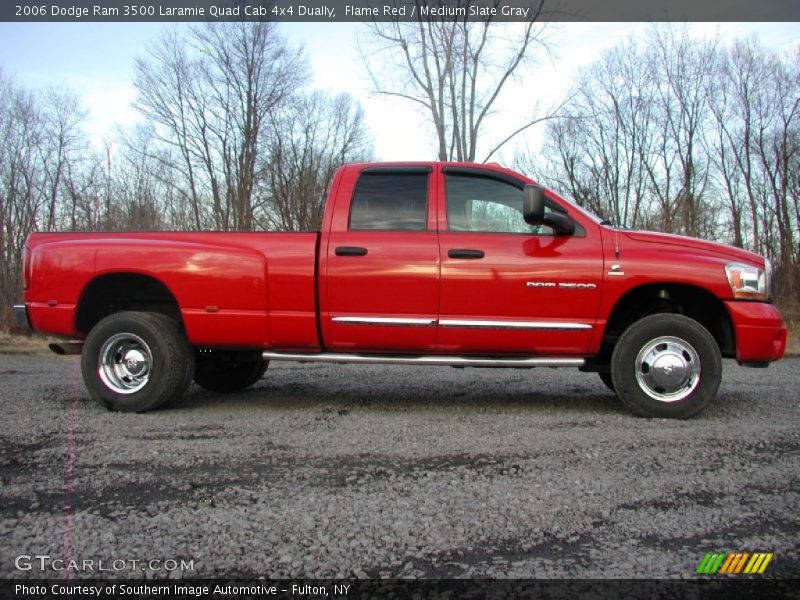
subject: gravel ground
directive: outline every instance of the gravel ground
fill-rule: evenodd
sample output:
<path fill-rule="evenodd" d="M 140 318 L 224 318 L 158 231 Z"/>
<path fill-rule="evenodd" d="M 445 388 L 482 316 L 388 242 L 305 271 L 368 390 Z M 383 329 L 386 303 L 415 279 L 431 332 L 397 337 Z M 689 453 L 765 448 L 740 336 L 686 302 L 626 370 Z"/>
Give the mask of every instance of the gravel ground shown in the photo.
<path fill-rule="evenodd" d="M 77 357 L 2 354 L 0 364 L 0 577 L 53 577 L 52 569 L 16 570 L 17 556 L 30 555 L 127 565 L 100 573 L 101 577 L 455 577 L 546 578 L 690 577 L 707 551 L 775 552 L 766 576 L 800 577 L 800 393 L 800 358 L 787 359 L 766 370 L 744 369 L 727 360 L 719 401 L 703 415 L 687 422 L 647 420 L 631 416 L 594 375 L 570 370 L 509 370 L 273 364 L 253 390 L 226 396 L 194 388 L 173 407 L 144 415 L 111 414 L 89 398 L 80 380 Z M 156 559 L 193 560 L 192 568 L 154 571 L 131 563 Z M 79 571 L 73 577 L 98 576 L 97 572 Z"/>

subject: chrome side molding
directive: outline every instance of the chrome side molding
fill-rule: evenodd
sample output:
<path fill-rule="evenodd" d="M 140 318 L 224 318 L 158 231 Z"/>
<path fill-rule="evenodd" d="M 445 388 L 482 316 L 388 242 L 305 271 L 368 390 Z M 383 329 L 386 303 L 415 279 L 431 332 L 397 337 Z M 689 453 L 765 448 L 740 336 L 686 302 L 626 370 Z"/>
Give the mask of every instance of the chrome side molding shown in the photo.
<path fill-rule="evenodd" d="M 423 356 L 345 354 L 347 353 L 292 353 L 265 351 L 263 355 L 264 360 L 310 362 L 376 364 L 418 365 L 429 366 L 496 367 L 508 368 L 559 367 L 582 367 L 585 363 L 584 358 L 558 357 L 496 357 L 442 356 L 431 355 Z"/>
<path fill-rule="evenodd" d="M 500 320 L 449 319 L 440 319 L 438 324 L 442 327 L 453 328 L 476 328 L 522 330 L 540 330 L 565 331 L 585 330 L 592 329 L 591 325 L 578 323 L 566 322 L 526 321 Z"/>
<path fill-rule="evenodd" d="M 350 324 L 365 325 L 402 326 L 406 326 L 429 327 L 435 325 L 437 319 L 427 318 L 405 318 L 383 317 L 371 317 L 349 316 L 347 317 L 336 317 L 332 318 L 333 322 Z"/>
<path fill-rule="evenodd" d="M 368 325 L 418 327 L 431 327 L 437 324 L 441 327 L 454 328 L 472 328 L 506 330 L 521 330 L 576 331 L 592 329 L 592 325 L 583 323 L 552 321 L 523 321 L 507 319 L 501 320 L 459 319 L 445 319 L 423 318 L 348 316 L 337 316 L 330 320 L 335 323 L 354 325 Z"/>

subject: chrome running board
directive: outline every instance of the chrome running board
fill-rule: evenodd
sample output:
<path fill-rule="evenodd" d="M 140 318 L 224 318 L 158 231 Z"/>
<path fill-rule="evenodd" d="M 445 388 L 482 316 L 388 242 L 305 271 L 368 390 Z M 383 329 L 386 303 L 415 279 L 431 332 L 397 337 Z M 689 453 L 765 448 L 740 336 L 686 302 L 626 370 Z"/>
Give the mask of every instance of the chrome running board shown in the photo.
<path fill-rule="evenodd" d="M 310 362 L 413 365 L 434 366 L 438 365 L 462 367 L 487 367 L 520 368 L 547 367 L 553 368 L 562 367 L 582 367 L 585 363 L 584 358 L 552 357 L 537 357 L 505 358 L 450 356 L 434 356 L 373 355 L 334 353 L 318 353 L 314 354 L 265 351 L 263 355 L 264 360 Z"/>

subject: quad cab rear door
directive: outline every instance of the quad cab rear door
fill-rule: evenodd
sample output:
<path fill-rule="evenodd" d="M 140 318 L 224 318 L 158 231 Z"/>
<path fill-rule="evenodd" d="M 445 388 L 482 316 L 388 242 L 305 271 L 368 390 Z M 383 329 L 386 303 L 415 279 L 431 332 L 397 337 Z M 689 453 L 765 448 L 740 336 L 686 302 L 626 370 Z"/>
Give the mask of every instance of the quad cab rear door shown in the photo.
<path fill-rule="evenodd" d="M 433 169 L 430 165 L 373 166 L 349 170 L 338 184 L 328 237 L 322 236 L 320 252 L 320 322 L 326 349 L 340 352 L 427 353 L 435 351 L 439 288 L 439 254 Z"/>

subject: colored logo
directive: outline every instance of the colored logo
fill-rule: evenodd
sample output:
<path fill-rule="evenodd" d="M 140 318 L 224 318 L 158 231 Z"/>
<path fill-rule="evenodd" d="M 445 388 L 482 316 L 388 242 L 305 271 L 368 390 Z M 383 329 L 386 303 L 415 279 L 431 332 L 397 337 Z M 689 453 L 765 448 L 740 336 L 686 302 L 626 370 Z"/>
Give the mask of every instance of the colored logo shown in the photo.
<path fill-rule="evenodd" d="M 697 568 L 696 573 L 701 574 L 763 574 L 767 566 L 773 557 L 773 553 L 754 553 L 741 552 L 737 553 L 707 553 Z"/>

